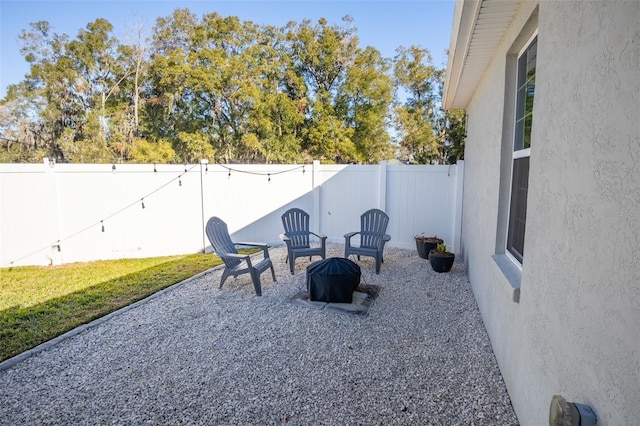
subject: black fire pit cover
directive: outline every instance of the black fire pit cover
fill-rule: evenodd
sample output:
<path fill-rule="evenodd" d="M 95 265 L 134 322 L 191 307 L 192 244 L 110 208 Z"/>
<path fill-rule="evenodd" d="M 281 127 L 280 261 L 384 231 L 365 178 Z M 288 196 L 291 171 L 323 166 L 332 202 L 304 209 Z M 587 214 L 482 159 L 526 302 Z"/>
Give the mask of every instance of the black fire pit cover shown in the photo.
<path fill-rule="evenodd" d="M 361 273 L 360 267 L 352 261 L 345 258 L 333 257 L 310 264 L 307 268 L 307 289 L 310 301 L 318 301 L 336 303 L 352 303 L 353 293 L 360 283 Z"/>

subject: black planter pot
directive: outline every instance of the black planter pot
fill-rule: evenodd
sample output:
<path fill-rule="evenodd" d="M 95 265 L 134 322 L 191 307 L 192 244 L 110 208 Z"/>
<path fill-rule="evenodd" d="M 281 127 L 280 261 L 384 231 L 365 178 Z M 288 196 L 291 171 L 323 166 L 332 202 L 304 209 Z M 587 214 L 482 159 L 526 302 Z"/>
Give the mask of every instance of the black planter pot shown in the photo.
<path fill-rule="evenodd" d="M 416 247 L 419 257 L 425 259 L 429 259 L 429 254 L 432 250 L 436 249 L 439 243 L 443 243 L 442 239 L 434 237 L 428 238 L 415 238 L 416 243 Z"/>
<path fill-rule="evenodd" d="M 455 258 L 455 254 L 448 252 L 440 252 L 435 250 L 431 252 L 429 259 L 433 270 L 440 273 L 445 272 L 449 272 L 454 262 Z"/>

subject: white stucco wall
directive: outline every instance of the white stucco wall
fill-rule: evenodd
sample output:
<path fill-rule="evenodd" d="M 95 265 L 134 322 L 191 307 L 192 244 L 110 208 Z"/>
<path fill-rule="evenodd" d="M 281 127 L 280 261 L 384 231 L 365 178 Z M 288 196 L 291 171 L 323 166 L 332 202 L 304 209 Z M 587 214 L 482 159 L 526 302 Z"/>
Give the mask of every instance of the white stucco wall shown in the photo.
<path fill-rule="evenodd" d="M 551 395 L 560 394 L 570 401 L 591 405 L 598 417 L 598 425 L 640 425 L 640 2 L 602 1 L 576 2 L 542 2 L 524 2 L 467 109 L 470 117 L 467 142 L 463 212 L 463 249 L 469 276 L 516 412 L 523 425 L 547 425 Z M 504 206 L 500 197 L 504 112 L 507 57 L 532 14 L 538 23 L 538 51 L 525 250 L 519 303 L 512 301 L 513 290 L 491 257 L 500 251 L 500 230 L 504 225 Z"/>

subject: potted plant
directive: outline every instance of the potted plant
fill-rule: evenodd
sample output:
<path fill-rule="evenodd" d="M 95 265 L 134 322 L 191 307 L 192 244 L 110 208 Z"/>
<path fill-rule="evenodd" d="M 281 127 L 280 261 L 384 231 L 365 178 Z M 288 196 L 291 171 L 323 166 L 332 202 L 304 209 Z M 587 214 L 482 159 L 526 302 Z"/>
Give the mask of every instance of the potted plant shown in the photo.
<path fill-rule="evenodd" d="M 455 258 L 455 254 L 447 251 L 447 247 L 443 242 L 437 245 L 436 249 L 432 250 L 429 257 L 430 263 L 434 271 L 439 272 L 449 272 L 454 262 Z"/>
<path fill-rule="evenodd" d="M 424 236 L 424 234 L 414 236 L 416 243 L 416 248 L 419 256 L 424 259 L 428 259 L 430 251 L 437 248 L 437 245 L 443 243 L 443 240 L 435 236 Z"/>

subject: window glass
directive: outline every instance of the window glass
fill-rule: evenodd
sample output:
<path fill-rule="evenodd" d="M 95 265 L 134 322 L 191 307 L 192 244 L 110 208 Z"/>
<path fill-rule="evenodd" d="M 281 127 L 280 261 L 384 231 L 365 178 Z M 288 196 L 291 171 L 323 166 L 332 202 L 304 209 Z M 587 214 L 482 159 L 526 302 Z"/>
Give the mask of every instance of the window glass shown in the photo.
<path fill-rule="evenodd" d="M 511 197 L 510 201 L 508 231 L 506 248 L 518 262 L 523 263 L 526 220 L 528 187 L 529 169 L 529 151 L 522 151 L 529 149 L 531 145 L 531 136 L 535 87 L 536 58 L 537 54 L 537 38 L 534 39 L 518 60 L 514 145 L 512 168 Z"/>
<path fill-rule="evenodd" d="M 516 111 L 516 129 L 514 143 L 514 151 L 530 148 L 531 127 L 535 86 L 536 59 L 537 53 L 537 37 L 518 60 L 517 94 Z"/>

